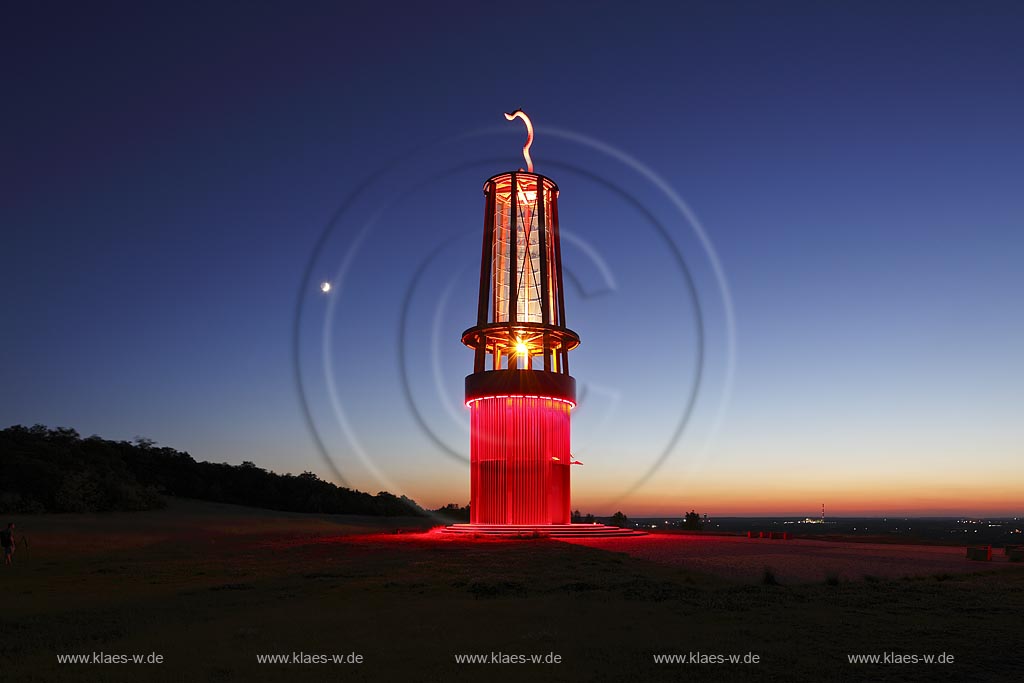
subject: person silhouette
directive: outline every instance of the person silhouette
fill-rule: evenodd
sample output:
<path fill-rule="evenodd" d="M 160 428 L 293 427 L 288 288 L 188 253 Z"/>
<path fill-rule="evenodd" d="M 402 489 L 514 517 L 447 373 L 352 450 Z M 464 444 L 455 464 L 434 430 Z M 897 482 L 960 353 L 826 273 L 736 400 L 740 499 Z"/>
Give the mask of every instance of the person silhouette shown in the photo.
<path fill-rule="evenodd" d="M 0 545 L 3 548 L 4 560 L 5 565 L 11 565 L 13 560 L 13 555 L 15 548 L 15 524 L 11 521 L 5 530 L 0 531 Z"/>

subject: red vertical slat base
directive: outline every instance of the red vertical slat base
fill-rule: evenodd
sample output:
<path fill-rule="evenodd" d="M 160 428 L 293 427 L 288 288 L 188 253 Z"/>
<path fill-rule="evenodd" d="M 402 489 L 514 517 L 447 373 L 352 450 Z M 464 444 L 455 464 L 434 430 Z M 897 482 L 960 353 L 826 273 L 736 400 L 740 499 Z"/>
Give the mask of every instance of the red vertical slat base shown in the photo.
<path fill-rule="evenodd" d="M 476 399 L 470 402 L 471 418 L 471 523 L 478 524 L 567 524 L 570 520 L 570 403 L 560 399 L 520 396 L 497 396 Z"/>

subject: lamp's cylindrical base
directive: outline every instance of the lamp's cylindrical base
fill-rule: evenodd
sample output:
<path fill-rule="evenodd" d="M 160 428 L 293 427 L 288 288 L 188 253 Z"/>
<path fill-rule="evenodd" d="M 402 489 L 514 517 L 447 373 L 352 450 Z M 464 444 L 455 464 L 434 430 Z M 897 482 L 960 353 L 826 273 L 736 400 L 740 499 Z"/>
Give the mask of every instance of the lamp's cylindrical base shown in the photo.
<path fill-rule="evenodd" d="M 562 398 L 505 395 L 475 398 L 469 402 L 471 414 L 471 523 L 478 524 L 567 524 L 570 520 L 570 411 L 572 404 Z"/>

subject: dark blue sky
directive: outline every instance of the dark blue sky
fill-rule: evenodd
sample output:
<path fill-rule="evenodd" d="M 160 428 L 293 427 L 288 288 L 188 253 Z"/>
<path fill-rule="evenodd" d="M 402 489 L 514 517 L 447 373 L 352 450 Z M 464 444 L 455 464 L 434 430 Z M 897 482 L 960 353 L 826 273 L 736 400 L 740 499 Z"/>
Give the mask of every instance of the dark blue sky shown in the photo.
<path fill-rule="evenodd" d="M 312 416 L 332 457 L 353 486 L 399 490 L 429 504 L 468 499 L 468 470 L 425 435 L 406 405 L 396 358 L 411 355 L 410 389 L 440 441 L 466 450 L 458 387 L 472 360 L 457 338 L 473 319 L 483 179 L 518 166 L 523 130 L 500 114 L 522 106 L 538 125 L 533 159 L 562 186 L 562 223 L 579 241 L 565 256 L 583 284 L 570 292 L 569 320 L 585 341 L 574 357 L 573 373 L 595 390 L 574 416 L 578 503 L 599 512 L 657 459 L 694 376 L 696 338 L 682 280 L 637 208 L 579 169 L 589 169 L 671 224 L 665 198 L 615 160 L 557 134 L 566 130 L 623 151 L 668 183 L 698 216 L 721 262 L 736 319 L 732 384 L 726 309 L 707 254 L 682 222 L 675 226 L 707 320 L 705 371 L 694 416 L 659 476 L 622 503 L 638 511 L 814 511 L 824 498 L 849 511 L 1020 511 L 1022 424 L 1024 258 L 1024 9 L 1012 3 L 724 3 L 493 5 L 439 3 L 423 6 L 282 3 L 24 3 L 7 7 L 0 37 L 4 76 L 0 176 L 2 367 L 0 422 L 61 425 L 118 439 L 144 435 L 210 460 L 252 460 L 275 470 L 334 475 L 315 449 L 300 408 L 292 368 L 292 329 L 299 289 L 310 284 L 301 338 Z M 380 168 L 401 170 L 408 181 L 371 184 L 368 197 L 388 209 L 363 242 L 330 318 L 315 281 L 334 278 L 359 221 L 337 225 L 307 284 L 302 279 L 317 240 L 343 199 Z M 377 470 L 363 466 L 344 437 L 328 393 L 330 384 Z M 613 296 L 587 295 L 601 279 L 587 249 L 605 260 L 614 281 Z M 442 250 L 425 271 L 403 319 L 403 296 L 432 249 Z M 495 130 L 439 150 L 415 152 L 444 139 L 487 128 Z M 752 487 L 745 473 L 769 471 L 768 485 Z M 320 344 L 323 329 L 333 330 L 327 359 Z M 404 319 L 410 348 L 398 344 Z"/>

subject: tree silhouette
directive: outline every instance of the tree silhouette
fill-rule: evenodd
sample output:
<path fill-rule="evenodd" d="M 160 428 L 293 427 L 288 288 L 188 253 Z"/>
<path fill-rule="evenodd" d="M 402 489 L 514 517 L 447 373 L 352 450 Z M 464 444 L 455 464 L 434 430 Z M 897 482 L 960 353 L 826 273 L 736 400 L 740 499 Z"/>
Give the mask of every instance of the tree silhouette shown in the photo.
<path fill-rule="evenodd" d="M 682 526 L 683 529 L 692 530 L 697 530 L 701 529 L 702 523 L 700 515 L 693 510 L 692 510 L 685 515 Z"/>
<path fill-rule="evenodd" d="M 262 469 L 249 460 L 236 467 L 225 463 L 196 462 L 189 453 L 155 445 L 154 441 L 137 436 L 135 443 L 105 440 L 94 435 L 83 440 L 75 430 L 63 428 L 50 429 L 40 424 L 28 428 L 18 425 L 0 431 L 0 451 L 4 459 L 0 490 L 0 512 L 73 512 L 152 509 L 165 505 L 161 494 L 289 511 L 373 515 L 421 515 L 425 513 L 414 501 L 385 492 L 372 495 L 325 482 L 312 472 L 282 475 Z"/>
<path fill-rule="evenodd" d="M 444 518 L 453 522 L 470 522 L 470 506 L 461 507 L 456 503 L 450 503 L 432 512 L 434 512 Z"/>

